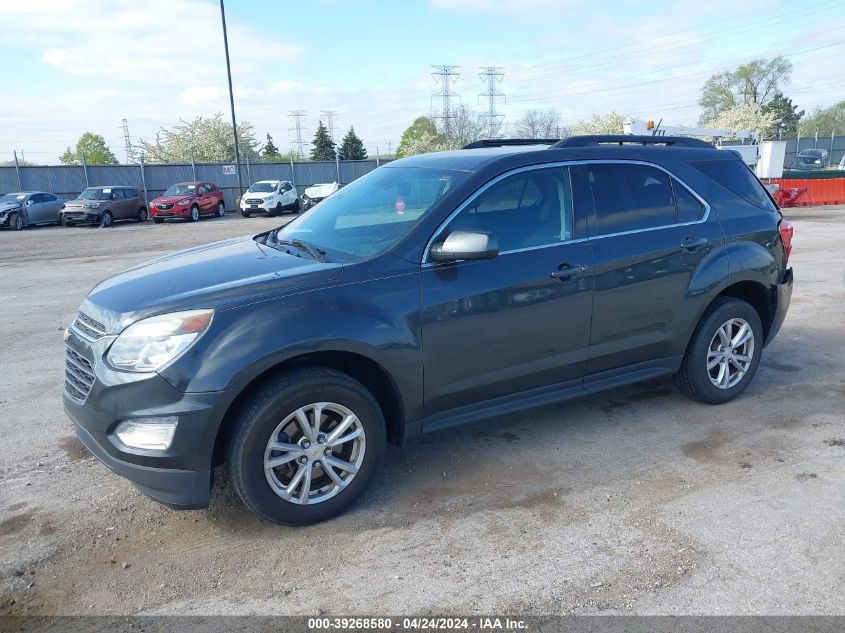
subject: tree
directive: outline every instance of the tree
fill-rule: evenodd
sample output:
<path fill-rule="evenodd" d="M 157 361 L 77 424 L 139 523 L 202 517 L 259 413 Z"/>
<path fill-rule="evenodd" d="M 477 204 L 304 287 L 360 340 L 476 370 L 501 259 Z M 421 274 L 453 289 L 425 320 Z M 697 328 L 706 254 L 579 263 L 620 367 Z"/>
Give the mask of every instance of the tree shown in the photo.
<path fill-rule="evenodd" d="M 765 135 L 772 132 L 775 128 L 777 118 L 773 112 L 765 112 L 763 107 L 758 104 L 751 104 L 747 105 L 740 105 L 722 112 L 718 115 L 701 123 L 705 127 L 739 130 L 758 131 Z"/>
<path fill-rule="evenodd" d="M 577 122 L 573 129 L 573 134 L 580 135 L 619 135 L 623 134 L 623 127 L 625 120 L 625 115 L 612 111 L 604 115 L 593 114 L 589 120 L 584 120 Z"/>
<path fill-rule="evenodd" d="M 451 137 L 446 133 L 445 121 L 441 120 L 438 130 L 448 141 L 445 149 L 458 148 L 485 137 L 488 126 L 486 119 L 473 111 L 467 106 L 462 104 L 451 111 L 449 130 Z"/>
<path fill-rule="evenodd" d="M 766 105 L 779 90 L 779 83 L 788 81 L 792 70 L 792 62 L 781 56 L 770 59 L 756 59 L 731 71 L 724 71 L 713 75 L 707 80 L 702 88 L 699 104 L 702 108 L 701 122 L 714 118 L 722 112 L 740 105 Z"/>
<path fill-rule="evenodd" d="M 828 136 L 832 133 L 845 134 L 845 99 L 825 109 L 816 108 L 813 113 L 805 118 L 800 122 L 799 129 L 802 136 L 810 136 L 817 133 L 821 136 Z"/>
<path fill-rule="evenodd" d="M 792 100 L 778 91 L 768 103 L 762 106 L 762 112 L 765 114 L 772 114 L 775 118 L 774 124 L 772 128 L 769 132 L 773 135 L 781 134 L 787 136 L 795 136 L 797 132 L 799 123 L 801 119 L 805 114 L 805 110 L 797 110 L 798 106 L 793 105 Z"/>
<path fill-rule="evenodd" d="M 148 163 L 189 163 L 193 155 L 194 162 L 207 163 L 234 162 L 235 158 L 232 125 L 224 120 L 222 113 L 218 113 L 211 117 L 197 117 L 191 121 L 180 120 L 178 124 L 169 130 L 162 127 L 156 134 L 155 141 L 140 140 L 138 144 Z M 259 143 L 255 137 L 253 126 L 247 122 L 240 122 L 238 126 L 238 140 L 241 159 L 256 162 L 258 156 Z"/>
<path fill-rule="evenodd" d="M 356 134 L 354 130 L 354 126 L 350 126 L 349 130 L 345 136 L 338 150 L 338 155 L 341 160 L 363 160 L 367 158 L 367 152 L 361 139 Z"/>
<path fill-rule="evenodd" d="M 330 136 L 327 129 L 320 120 L 314 139 L 312 142 L 313 147 L 310 154 L 311 160 L 318 161 L 332 161 L 336 159 L 336 145 Z"/>
<path fill-rule="evenodd" d="M 266 138 L 266 142 L 262 151 L 262 157 L 266 160 L 268 160 L 272 162 L 280 158 L 280 154 L 278 149 L 273 142 L 272 136 L 267 132 Z"/>
<path fill-rule="evenodd" d="M 514 133 L 517 138 L 540 139 L 560 138 L 560 134 L 562 130 L 560 122 L 560 116 L 558 112 L 552 109 L 541 110 L 539 109 L 531 109 L 526 111 L 523 115 L 514 125 Z"/>
<path fill-rule="evenodd" d="M 68 147 L 59 159 L 62 164 L 71 165 L 81 165 L 84 157 L 85 162 L 90 165 L 118 165 L 118 160 L 107 145 L 103 136 L 89 132 L 84 132 L 76 143 L 75 150 Z"/>
<path fill-rule="evenodd" d="M 404 132 L 396 151 L 397 158 L 424 153 L 446 150 L 448 144 L 445 135 L 439 132 L 435 123 L 430 117 L 420 115 Z"/>

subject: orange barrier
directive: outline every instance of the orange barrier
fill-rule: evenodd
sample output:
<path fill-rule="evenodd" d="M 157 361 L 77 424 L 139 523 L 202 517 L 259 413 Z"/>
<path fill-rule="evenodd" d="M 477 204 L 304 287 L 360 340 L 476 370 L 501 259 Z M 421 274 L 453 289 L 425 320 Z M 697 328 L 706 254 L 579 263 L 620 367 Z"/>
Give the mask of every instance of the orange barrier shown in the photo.
<path fill-rule="evenodd" d="M 772 179 L 768 182 L 779 185 L 782 191 L 790 189 L 804 189 L 807 191 L 796 202 L 795 206 L 815 206 L 845 204 L 845 178 L 813 178 L 811 179 Z"/>

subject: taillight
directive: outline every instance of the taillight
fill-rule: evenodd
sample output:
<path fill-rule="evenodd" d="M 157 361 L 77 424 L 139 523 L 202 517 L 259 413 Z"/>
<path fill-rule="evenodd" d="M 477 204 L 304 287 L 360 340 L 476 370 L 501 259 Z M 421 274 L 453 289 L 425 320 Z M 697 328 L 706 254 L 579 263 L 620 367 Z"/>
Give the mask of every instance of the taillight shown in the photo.
<path fill-rule="evenodd" d="M 794 232 L 794 227 L 786 219 L 782 219 L 779 226 L 779 230 L 783 245 L 786 261 L 788 261 L 792 248 L 792 240 Z"/>

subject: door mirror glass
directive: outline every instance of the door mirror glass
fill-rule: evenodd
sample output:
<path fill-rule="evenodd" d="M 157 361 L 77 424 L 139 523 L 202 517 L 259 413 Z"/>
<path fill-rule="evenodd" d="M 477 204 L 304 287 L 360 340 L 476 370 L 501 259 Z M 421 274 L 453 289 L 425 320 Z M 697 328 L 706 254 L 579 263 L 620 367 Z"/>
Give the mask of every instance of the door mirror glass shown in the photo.
<path fill-rule="evenodd" d="M 453 231 L 443 242 L 435 243 L 432 247 L 430 253 L 430 260 L 437 262 L 452 262 L 460 260 L 473 260 L 490 259 L 496 257 L 499 252 L 498 242 L 493 233 L 477 231 Z"/>
<path fill-rule="evenodd" d="M 34 203 L 33 199 L 30 199 L 26 201 L 26 206 L 29 206 L 33 204 Z"/>

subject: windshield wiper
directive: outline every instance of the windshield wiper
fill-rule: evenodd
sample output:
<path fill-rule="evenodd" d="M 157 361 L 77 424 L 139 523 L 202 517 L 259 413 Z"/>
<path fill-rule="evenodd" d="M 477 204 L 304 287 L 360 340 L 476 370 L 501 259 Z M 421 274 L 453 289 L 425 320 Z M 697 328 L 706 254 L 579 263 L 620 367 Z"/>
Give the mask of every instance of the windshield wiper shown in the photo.
<path fill-rule="evenodd" d="M 312 246 L 301 240 L 297 239 L 278 239 L 277 234 L 278 229 L 271 231 L 267 238 L 267 241 L 272 240 L 273 244 L 281 246 L 291 246 L 306 253 L 317 261 L 324 262 L 325 260 L 325 251 L 316 247 Z"/>

